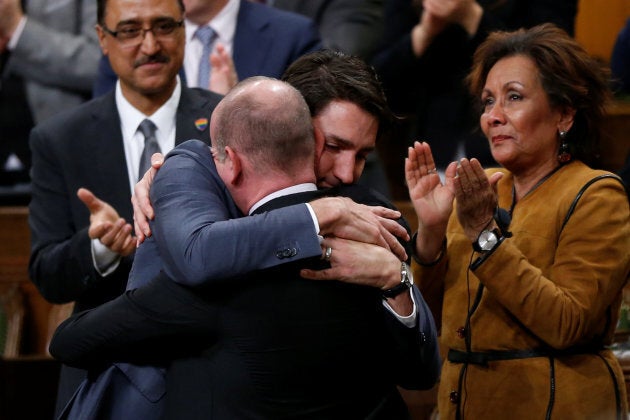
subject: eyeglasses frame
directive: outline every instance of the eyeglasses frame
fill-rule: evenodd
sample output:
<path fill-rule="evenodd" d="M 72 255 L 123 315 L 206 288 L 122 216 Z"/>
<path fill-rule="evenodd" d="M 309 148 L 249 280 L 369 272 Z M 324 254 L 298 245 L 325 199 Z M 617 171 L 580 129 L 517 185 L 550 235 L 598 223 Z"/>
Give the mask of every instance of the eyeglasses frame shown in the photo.
<path fill-rule="evenodd" d="M 156 24 L 160 23 L 159 19 L 158 21 L 153 22 L 149 28 L 140 28 L 140 35 L 132 38 L 125 39 L 121 39 L 117 36 L 120 34 L 121 30 L 113 31 L 103 24 L 99 24 L 102 30 L 113 37 L 124 46 L 125 42 L 131 42 L 139 39 L 141 41 L 136 44 L 131 43 L 129 46 L 137 45 L 141 44 L 145 37 L 147 32 L 151 32 L 155 38 L 158 38 L 154 31 L 154 28 Z M 169 35 L 175 31 L 176 29 L 181 28 L 184 24 L 184 20 L 183 17 L 180 21 L 173 20 L 176 26 L 172 32 L 167 35 Z"/>

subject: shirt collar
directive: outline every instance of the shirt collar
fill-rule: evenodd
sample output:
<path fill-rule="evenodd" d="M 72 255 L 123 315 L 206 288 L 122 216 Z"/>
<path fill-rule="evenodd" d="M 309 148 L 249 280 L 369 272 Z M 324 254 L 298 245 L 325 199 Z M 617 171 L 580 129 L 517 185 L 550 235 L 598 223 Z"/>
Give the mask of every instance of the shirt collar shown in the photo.
<path fill-rule="evenodd" d="M 222 10 L 212 19 L 206 23 L 206 26 L 210 26 L 217 34 L 217 38 L 223 45 L 232 45 L 233 40 L 235 33 L 238 14 L 240 7 L 240 0 L 229 0 Z M 186 42 L 190 42 L 192 40 L 197 28 L 201 25 L 198 25 L 186 20 Z"/>
<path fill-rule="evenodd" d="M 156 112 L 151 115 L 145 115 L 128 102 L 122 93 L 119 80 L 116 84 L 115 95 L 116 104 L 119 114 L 121 122 L 121 127 L 123 134 L 123 138 L 132 138 L 137 130 L 139 125 L 144 119 L 148 118 L 157 126 L 157 133 L 163 133 L 162 135 L 156 134 L 159 140 L 161 136 L 164 136 L 171 132 L 175 123 L 175 118 L 173 118 L 177 110 L 181 95 L 181 85 L 179 76 L 176 76 L 176 85 L 171 96 Z"/>
<path fill-rule="evenodd" d="M 317 191 L 317 186 L 313 183 L 304 183 L 300 184 L 279 190 L 264 197 L 253 205 L 250 209 L 248 214 L 250 215 L 258 208 L 264 204 L 276 198 L 284 196 L 303 192 L 312 191 Z"/>

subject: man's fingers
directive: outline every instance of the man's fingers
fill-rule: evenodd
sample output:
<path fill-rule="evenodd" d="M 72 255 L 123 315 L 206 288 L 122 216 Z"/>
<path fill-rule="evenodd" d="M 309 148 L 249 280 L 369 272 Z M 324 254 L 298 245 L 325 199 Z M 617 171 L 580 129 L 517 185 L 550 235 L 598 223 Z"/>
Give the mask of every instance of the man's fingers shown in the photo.
<path fill-rule="evenodd" d="M 162 165 L 164 161 L 164 156 L 163 154 L 158 152 L 159 153 L 154 153 L 151 157 L 151 167 L 156 171 L 151 171 L 151 168 L 147 171 L 150 175 L 152 179 L 157 171 Z"/>
<path fill-rule="evenodd" d="M 130 224 L 126 223 L 121 219 L 113 226 L 114 227 L 99 240 L 112 251 L 122 255 L 127 255 L 132 252 L 135 247 L 135 243 L 131 234 L 132 228 Z"/>
<path fill-rule="evenodd" d="M 304 269 L 300 270 L 300 274 L 303 278 L 311 280 L 338 280 L 339 278 L 338 269 L 332 268 L 320 270 Z"/>
<path fill-rule="evenodd" d="M 139 182 L 134 186 L 134 196 L 137 203 L 137 207 L 142 215 L 146 218 L 153 219 L 154 215 L 153 208 L 150 202 L 149 194 L 150 188 L 153 178 L 153 174 L 151 174 L 151 171 L 156 172 L 157 170 L 151 167 Z M 134 206 L 135 211 L 136 206 Z"/>
<path fill-rule="evenodd" d="M 96 197 L 91 191 L 85 188 L 79 188 L 77 191 L 77 195 L 79 199 L 83 202 L 91 213 L 96 212 L 102 208 L 102 204 L 101 200 Z"/>
<path fill-rule="evenodd" d="M 90 225 L 88 232 L 90 239 L 100 239 L 105 235 L 112 229 L 113 225 L 111 222 L 103 222 Z"/>
<path fill-rule="evenodd" d="M 115 252 L 122 256 L 127 256 L 135 252 L 136 246 L 136 238 L 130 234 L 130 230 L 127 235 L 121 236 L 114 244 L 110 249 Z"/>
<path fill-rule="evenodd" d="M 136 236 L 138 240 L 138 245 L 143 242 L 145 238 L 151 235 L 150 225 L 147 219 L 142 212 L 135 196 L 132 199 L 133 208 L 134 212 L 133 216 L 134 224 L 134 231 Z"/>
<path fill-rule="evenodd" d="M 395 220 L 384 218 L 380 218 L 379 221 L 382 227 L 386 229 L 390 233 L 396 237 L 406 241 L 410 240 L 410 237 L 406 229 Z"/>
<path fill-rule="evenodd" d="M 401 215 L 400 211 L 395 210 L 380 206 L 365 206 L 369 208 L 372 213 L 383 218 L 392 219 L 397 219 L 401 217 Z"/>
<path fill-rule="evenodd" d="M 163 155 L 156 153 L 152 155 L 152 167 L 147 171 L 143 177 L 134 187 L 134 193 L 131 200 L 134 212 L 133 216 L 134 224 L 134 230 L 140 243 L 147 237 L 151 235 L 150 225 L 148 221 L 154 219 L 154 210 L 150 202 L 149 193 L 151 184 L 156 173 L 163 162 Z"/>
<path fill-rule="evenodd" d="M 126 223 L 125 223 L 124 219 L 118 219 L 115 223 L 111 224 L 110 228 L 105 231 L 102 235 L 98 237 L 102 244 L 110 248 L 112 247 L 117 237 L 120 233 Z"/>
<path fill-rule="evenodd" d="M 407 256 L 406 252 L 404 248 L 400 243 L 398 239 L 390 231 L 383 227 L 382 232 L 383 237 L 387 244 L 387 248 L 393 253 L 402 261 L 407 260 Z M 408 236 L 407 232 L 403 229 L 404 234 Z"/>
<path fill-rule="evenodd" d="M 133 210 L 134 212 L 133 216 L 134 224 L 134 230 L 136 237 L 144 236 L 143 228 L 141 224 L 142 224 L 142 219 L 144 218 L 138 218 L 137 216 L 139 212 L 139 207 L 136 196 L 134 194 L 131 199 Z"/>

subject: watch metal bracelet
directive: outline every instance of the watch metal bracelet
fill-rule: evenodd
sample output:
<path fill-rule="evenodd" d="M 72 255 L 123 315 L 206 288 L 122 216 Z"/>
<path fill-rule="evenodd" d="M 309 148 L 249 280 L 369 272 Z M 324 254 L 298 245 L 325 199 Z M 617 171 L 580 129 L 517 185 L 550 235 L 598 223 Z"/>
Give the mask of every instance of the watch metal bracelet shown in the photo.
<path fill-rule="evenodd" d="M 502 236 L 498 238 L 498 242 L 497 243 L 492 249 L 488 251 L 483 254 L 473 262 L 470 264 L 469 268 L 473 271 L 477 269 L 486 259 L 490 257 L 506 238 L 505 236 Z"/>

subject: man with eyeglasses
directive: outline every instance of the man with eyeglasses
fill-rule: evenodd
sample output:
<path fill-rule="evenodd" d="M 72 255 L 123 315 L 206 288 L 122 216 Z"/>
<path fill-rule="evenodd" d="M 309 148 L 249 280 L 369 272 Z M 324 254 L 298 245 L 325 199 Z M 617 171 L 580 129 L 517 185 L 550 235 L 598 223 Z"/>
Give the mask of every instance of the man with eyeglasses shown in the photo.
<path fill-rule="evenodd" d="M 184 0 L 185 8 L 186 43 L 184 65 L 182 74 L 186 84 L 192 87 L 200 87 L 224 94 L 240 79 L 258 75 L 273 77 L 280 77 L 289 64 L 302 55 L 321 48 L 320 36 L 313 20 L 301 15 L 280 10 L 245 0 Z M 106 57 L 102 57 L 93 93 L 96 97 L 110 90 L 115 83 L 116 75 L 112 72 Z"/>
<path fill-rule="evenodd" d="M 29 218 L 32 242 L 29 276 L 47 300 L 54 303 L 75 302 L 75 311 L 95 307 L 121 294 L 126 284 L 135 250 L 135 241 L 131 232 L 132 209 L 130 201 L 132 189 L 147 162 L 141 162 L 146 140 L 148 157 L 152 148 L 166 152 L 182 141 L 192 138 L 208 139 L 208 118 L 221 97 L 205 90 L 184 88 L 177 75 L 182 66 L 185 38 L 183 23 L 184 7 L 181 0 L 99 0 L 97 7 L 98 24 L 96 30 L 103 53 L 109 57 L 113 68 L 119 77 L 115 91 L 51 118 L 35 127 L 29 136 L 32 155 L 32 195 Z M 57 410 L 61 409 L 85 376 L 84 372 L 64 367 L 61 374 Z"/>

